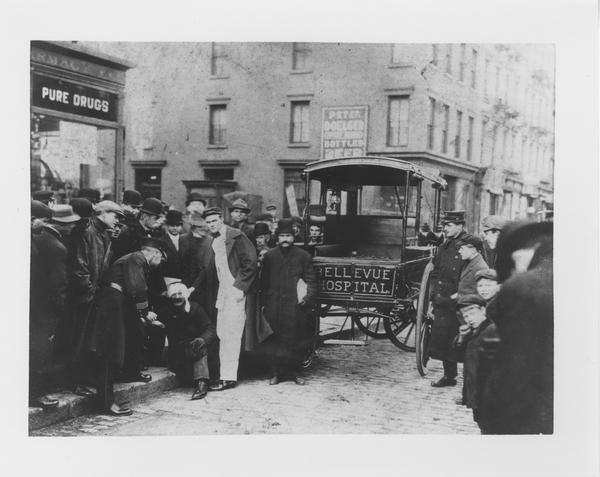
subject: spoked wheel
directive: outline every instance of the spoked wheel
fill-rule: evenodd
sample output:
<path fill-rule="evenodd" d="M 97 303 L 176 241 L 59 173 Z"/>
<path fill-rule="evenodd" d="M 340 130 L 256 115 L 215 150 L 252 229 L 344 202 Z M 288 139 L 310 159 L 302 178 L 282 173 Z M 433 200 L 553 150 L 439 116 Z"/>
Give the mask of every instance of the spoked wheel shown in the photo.
<path fill-rule="evenodd" d="M 352 317 L 355 324 L 360 331 L 370 337 L 377 339 L 387 338 L 388 334 L 383 323 L 387 320 L 384 318 L 379 316 L 367 315 L 353 315 Z"/>
<path fill-rule="evenodd" d="M 398 314 L 390 317 L 384 320 L 384 326 L 386 330 L 388 338 L 398 347 L 403 350 L 413 352 L 416 348 L 416 342 L 415 323 L 417 299 L 418 295 L 418 290 L 411 290 L 412 304 L 409 308 Z"/>
<path fill-rule="evenodd" d="M 422 377 L 427 375 L 427 366 L 429 358 L 429 342 L 431 334 L 431 329 L 433 318 L 432 306 L 429 298 L 430 294 L 430 275 L 433 268 L 433 263 L 429 262 L 425 268 L 422 278 L 421 285 L 419 292 L 416 319 L 416 358 L 417 368 Z"/>

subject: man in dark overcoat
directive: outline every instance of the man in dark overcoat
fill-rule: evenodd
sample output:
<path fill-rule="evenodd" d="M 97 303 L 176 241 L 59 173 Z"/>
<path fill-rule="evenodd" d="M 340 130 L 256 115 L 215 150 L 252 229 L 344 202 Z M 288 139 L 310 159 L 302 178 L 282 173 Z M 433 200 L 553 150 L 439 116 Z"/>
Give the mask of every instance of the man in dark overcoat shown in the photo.
<path fill-rule="evenodd" d="M 113 263 L 105 276 L 105 283 L 98 291 L 86 333 L 86 347 L 97 357 L 99 374 L 98 383 L 98 394 L 102 408 L 109 413 L 115 415 L 130 415 L 132 410 L 117 405 L 114 401 L 113 386 L 115 373 L 123 366 L 127 347 L 139 347 L 134 355 L 141 359 L 140 340 L 132 340 L 131 330 L 137 328 L 137 335 L 143 335 L 143 326 L 160 326 L 155 313 L 149 310 L 148 293 L 148 281 L 151 268 L 157 268 L 165 257 L 160 240 L 151 238 L 141 242 L 141 251 L 128 254 Z"/>
<path fill-rule="evenodd" d="M 74 233 L 72 237 L 73 251 L 69 264 L 69 279 L 71 294 L 72 309 L 73 353 L 71 365 L 71 380 L 76 394 L 86 396 L 92 395 L 91 391 L 83 385 L 89 380 L 88 360 L 84 349 L 85 331 L 92 308 L 93 301 L 102 279 L 110 264 L 111 258 L 111 232 L 124 216 L 122 209 L 115 203 L 111 201 L 102 201 L 96 206 L 95 213 L 88 226 Z"/>
<path fill-rule="evenodd" d="M 47 408 L 56 406 L 59 401 L 46 395 L 50 382 L 50 371 L 53 355 L 53 345 L 57 327 L 65 312 L 67 288 L 66 267 L 67 250 L 61 242 L 59 233 L 45 224 L 52 216 L 52 210 L 40 201 L 31 201 L 31 236 L 30 293 L 29 348 L 29 398 L 31 404 Z"/>
<path fill-rule="evenodd" d="M 462 267 L 462 260 L 458 250 L 458 242 L 465 233 L 464 228 L 465 218 L 464 211 L 452 211 L 446 213 L 443 219 L 444 231 L 446 239 L 439 247 L 433 262 L 434 267 L 431 273 L 431 296 L 434 312 L 434 317 L 429 347 L 430 357 L 443 361 L 444 374 L 439 380 L 431 383 L 433 387 L 456 386 L 457 366 L 457 353 L 452 344 L 457 334 L 459 325 L 456 313 L 456 301 L 452 297 L 457 293 L 459 280 Z"/>
<path fill-rule="evenodd" d="M 294 245 L 293 225 L 291 219 L 281 219 L 277 226 L 278 246 L 268 251 L 264 257 L 261 274 L 261 292 L 264 314 L 273 331 L 273 335 L 266 340 L 265 344 L 270 355 L 273 374 L 269 384 L 276 384 L 285 377 L 291 378 L 298 384 L 305 384 L 304 379 L 300 376 L 301 362 L 306 350 L 309 338 L 307 334 L 307 320 L 316 295 L 316 278 L 310 254 Z"/>

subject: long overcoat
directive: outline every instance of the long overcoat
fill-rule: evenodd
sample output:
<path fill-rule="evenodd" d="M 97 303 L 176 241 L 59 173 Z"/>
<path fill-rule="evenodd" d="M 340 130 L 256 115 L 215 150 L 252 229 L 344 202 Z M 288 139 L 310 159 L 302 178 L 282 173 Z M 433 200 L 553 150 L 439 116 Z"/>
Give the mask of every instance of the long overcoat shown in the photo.
<path fill-rule="evenodd" d="M 270 250 L 265 254 L 261 274 L 261 296 L 263 301 L 264 313 L 273 331 L 273 336 L 268 339 L 266 343 L 272 345 L 267 347 L 267 352 L 279 356 L 296 358 L 310 338 L 307 324 L 310 310 L 315 300 L 317 287 L 315 274 L 310 255 L 302 249 L 296 246 L 292 246 L 286 249 L 279 246 Z M 306 283 L 307 289 L 303 305 L 299 304 L 297 288 L 300 278 Z"/>
<path fill-rule="evenodd" d="M 451 345 L 458 331 L 459 324 L 456 315 L 456 301 L 450 298 L 458 289 L 458 285 L 463 264 L 461 257 L 458 251 L 457 242 L 465 232 L 461 232 L 457 237 L 446 239 L 439 247 L 433 262 L 434 267 L 431 273 L 431 297 L 434 308 L 434 319 L 429 349 L 431 357 L 439 360 L 458 361 L 457 351 Z"/>

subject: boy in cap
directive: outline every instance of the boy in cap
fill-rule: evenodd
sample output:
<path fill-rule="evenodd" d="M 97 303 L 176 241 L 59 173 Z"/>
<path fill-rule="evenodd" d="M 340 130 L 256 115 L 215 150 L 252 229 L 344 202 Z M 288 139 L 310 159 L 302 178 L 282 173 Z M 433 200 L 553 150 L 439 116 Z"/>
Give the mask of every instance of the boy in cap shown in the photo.
<path fill-rule="evenodd" d="M 463 262 L 461 269 L 456 296 L 459 301 L 462 296 L 476 293 L 476 283 L 475 276 L 478 271 L 487 269 L 488 266 L 480 253 L 483 251 L 483 244 L 481 239 L 475 236 L 464 233 L 457 242 L 458 252 Z"/>

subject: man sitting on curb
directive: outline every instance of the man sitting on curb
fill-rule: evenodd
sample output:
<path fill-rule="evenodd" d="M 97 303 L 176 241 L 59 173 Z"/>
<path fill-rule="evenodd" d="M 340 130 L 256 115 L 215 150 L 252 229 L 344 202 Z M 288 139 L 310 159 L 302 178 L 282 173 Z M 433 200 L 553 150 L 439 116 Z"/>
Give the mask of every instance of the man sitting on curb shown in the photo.
<path fill-rule="evenodd" d="M 169 368 L 176 373 L 179 380 L 183 383 L 193 381 L 194 389 L 191 400 L 203 399 L 208 391 L 209 374 L 207 353 L 209 345 L 217 339 L 215 327 L 202 307 L 197 303 L 188 301 L 189 293 L 188 288 L 180 282 L 170 284 L 168 288 L 169 305 L 159 312 L 159 320 L 165 324 L 169 343 L 168 354 Z"/>

